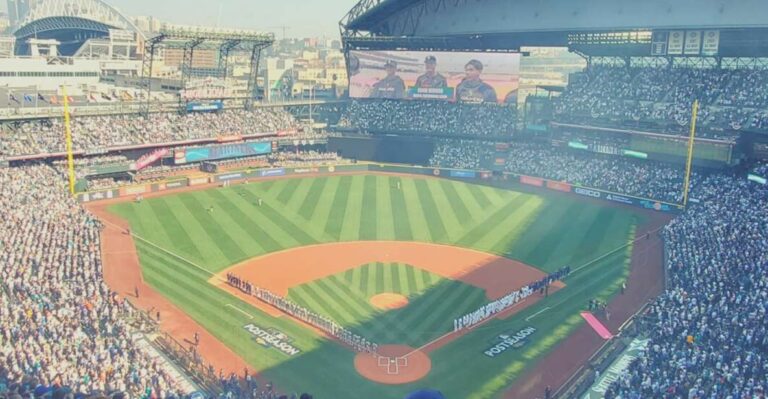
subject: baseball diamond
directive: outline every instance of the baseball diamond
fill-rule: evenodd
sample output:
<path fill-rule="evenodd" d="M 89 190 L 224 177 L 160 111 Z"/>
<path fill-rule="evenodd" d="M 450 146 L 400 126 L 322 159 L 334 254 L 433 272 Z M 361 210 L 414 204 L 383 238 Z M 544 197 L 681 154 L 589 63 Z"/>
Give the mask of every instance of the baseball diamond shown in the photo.
<path fill-rule="evenodd" d="M 288 389 L 300 378 L 303 388 L 321 397 L 402 396 L 425 385 L 464 397 L 487 397 L 499 393 L 584 323 L 578 313 L 589 299 L 611 300 L 627 277 L 636 234 L 649 224 L 643 212 L 550 193 L 501 189 L 432 177 L 361 173 L 351 175 L 284 178 L 196 190 L 110 205 L 99 204 L 93 210 L 113 221 L 116 215 L 129 221 L 145 281 L 238 355 L 260 376 Z M 560 269 L 569 265 L 576 271 L 502 313 L 472 328 L 454 331 L 454 319 Z M 297 309 L 336 324 L 340 330 L 383 348 L 398 347 L 420 352 L 421 363 L 408 353 L 392 357 L 371 351 L 358 353 L 347 342 L 311 322 L 275 308 L 248 292 L 245 282 L 284 298 Z M 383 293 L 403 295 L 408 304 L 395 309 L 376 308 L 370 298 Z M 391 367 L 363 367 L 365 357 L 393 360 Z M 253 340 L 253 331 L 264 332 L 276 345 L 262 345 Z M 514 337 L 517 345 L 505 345 L 499 337 Z M 224 275 L 237 276 L 240 285 L 233 286 Z M 459 380 L 450 376 L 469 373 L 473 378 Z M 298 351 L 279 350 L 281 344 Z M 471 361 L 471 370 L 461 367 Z M 267 332 L 279 332 L 279 339 Z"/>

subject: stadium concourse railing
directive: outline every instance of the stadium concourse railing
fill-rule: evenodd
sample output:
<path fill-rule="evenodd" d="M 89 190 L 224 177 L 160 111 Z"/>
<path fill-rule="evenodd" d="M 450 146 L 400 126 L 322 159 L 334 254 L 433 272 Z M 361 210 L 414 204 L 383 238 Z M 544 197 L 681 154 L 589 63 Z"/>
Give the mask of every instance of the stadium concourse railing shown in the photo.
<path fill-rule="evenodd" d="M 563 182 L 505 172 L 497 173 L 485 170 L 470 170 L 409 166 L 393 164 L 368 163 L 364 164 L 325 165 L 322 166 L 251 168 L 208 175 L 200 175 L 173 180 L 155 182 L 148 184 L 129 185 L 116 188 L 86 192 L 77 194 L 78 201 L 87 202 L 133 196 L 208 184 L 222 184 L 226 182 L 247 181 L 284 176 L 311 174 L 331 174 L 343 172 L 382 172 L 432 176 L 460 180 L 486 182 L 503 181 L 547 189 L 610 202 L 663 212 L 678 213 L 684 209 L 681 205 L 639 197 Z"/>

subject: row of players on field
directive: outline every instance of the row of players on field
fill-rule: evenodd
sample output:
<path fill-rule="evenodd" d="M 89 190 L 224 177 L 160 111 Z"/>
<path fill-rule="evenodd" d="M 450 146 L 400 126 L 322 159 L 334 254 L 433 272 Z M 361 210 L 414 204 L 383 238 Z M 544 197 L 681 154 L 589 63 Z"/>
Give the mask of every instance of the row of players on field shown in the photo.
<path fill-rule="evenodd" d="M 375 353 L 378 348 L 378 344 L 371 342 L 365 338 L 341 326 L 330 318 L 323 316 L 270 291 L 254 285 L 238 276 L 231 273 L 227 273 L 227 283 L 245 293 L 253 296 L 264 302 L 269 304 L 309 324 L 322 330 L 340 340 L 359 352 Z"/>
<path fill-rule="evenodd" d="M 498 103 L 498 97 L 494 88 L 482 80 L 481 76 L 484 66 L 481 61 L 473 59 L 464 64 L 465 76 L 456 88 L 455 97 L 457 101 L 472 103 Z M 397 62 L 389 59 L 384 65 L 386 76 L 373 85 L 373 89 L 370 98 L 396 99 L 406 98 L 406 85 L 402 78 L 397 75 Z M 437 59 L 433 56 L 426 56 L 425 61 L 425 73 L 418 77 L 415 84 L 416 89 L 442 89 L 448 87 L 447 79 L 437 71 Z M 517 100 L 517 91 L 515 90 L 507 94 L 503 101 L 507 104 L 514 104 Z"/>

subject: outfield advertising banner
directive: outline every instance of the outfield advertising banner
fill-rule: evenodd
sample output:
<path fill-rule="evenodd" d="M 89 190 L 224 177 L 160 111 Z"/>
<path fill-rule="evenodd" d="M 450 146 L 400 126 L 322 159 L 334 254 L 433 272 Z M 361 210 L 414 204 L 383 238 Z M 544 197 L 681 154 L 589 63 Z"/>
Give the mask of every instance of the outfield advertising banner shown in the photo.
<path fill-rule="evenodd" d="M 286 173 L 285 169 L 279 168 L 281 169 L 274 169 L 264 170 L 260 171 L 260 176 L 263 177 L 278 176 L 282 176 L 286 174 Z"/>
<path fill-rule="evenodd" d="M 520 175 L 520 182 L 523 184 L 531 185 L 539 187 L 543 187 L 544 183 L 543 179 L 527 176 L 522 175 L 521 177 Z"/>
<path fill-rule="evenodd" d="M 174 155 L 174 160 L 175 164 L 182 164 L 205 161 L 226 159 L 267 154 L 272 153 L 272 146 L 271 142 L 253 142 L 249 143 L 230 144 L 188 148 L 175 150 Z"/>
<path fill-rule="evenodd" d="M 350 96 L 354 98 L 375 98 L 455 101 L 471 103 L 491 103 L 515 105 L 517 101 L 520 67 L 520 53 L 442 52 L 438 51 L 351 51 L 349 56 L 350 74 Z"/>
<path fill-rule="evenodd" d="M 563 182 L 551 181 L 547 181 L 546 184 L 547 188 L 558 191 L 567 192 L 571 192 L 571 188 L 572 188 L 570 184 Z"/>
<path fill-rule="evenodd" d="M 475 171 L 465 170 L 451 170 L 449 171 L 449 175 L 450 177 L 463 178 L 476 178 L 476 173 Z"/>

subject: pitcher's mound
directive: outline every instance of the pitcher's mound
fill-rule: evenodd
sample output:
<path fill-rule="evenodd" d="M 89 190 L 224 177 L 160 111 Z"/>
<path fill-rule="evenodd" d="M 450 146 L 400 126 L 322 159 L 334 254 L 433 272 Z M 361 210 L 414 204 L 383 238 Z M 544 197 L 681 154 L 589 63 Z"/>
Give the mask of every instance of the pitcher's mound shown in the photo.
<path fill-rule="evenodd" d="M 404 345 L 384 345 L 378 348 L 378 354 L 358 353 L 354 360 L 355 367 L 359 374 L 368 379 L 377 383 L 394 385 L 410 383 L 420 380 L 428 374 L 431 368 L 431 361 L 427 354 Z"/>
<path fill-rule="evenodd" d="M 408 304 L 408 299 L 404 296 L 399 294 L 391 293 L 382 293 L 373 296 L 370 299 L 371 304 L 375 307 L 379 309 L 388 310 L 396 309 L 404 307 Z"/>

